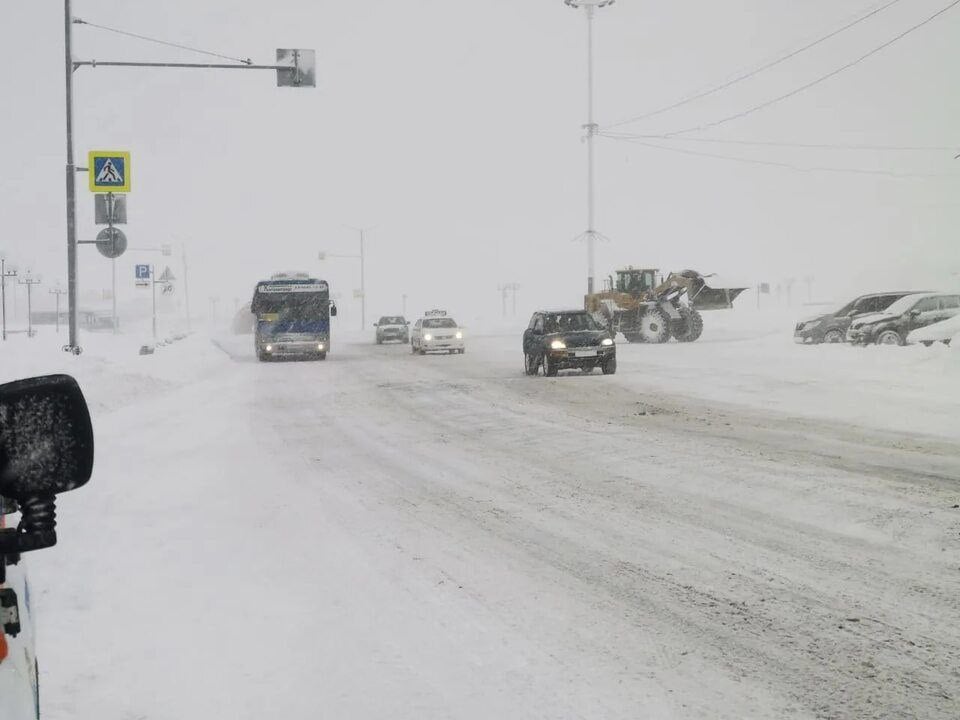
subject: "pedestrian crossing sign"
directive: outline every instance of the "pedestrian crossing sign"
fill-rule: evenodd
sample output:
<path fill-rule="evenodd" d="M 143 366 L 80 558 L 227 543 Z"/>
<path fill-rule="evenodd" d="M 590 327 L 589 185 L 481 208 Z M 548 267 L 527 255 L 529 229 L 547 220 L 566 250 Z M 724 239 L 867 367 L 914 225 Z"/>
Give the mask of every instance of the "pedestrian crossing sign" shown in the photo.
<path fill-rule="evenodd" d="M 90 191 L 95 193 L 112 192 L 130 192 L 130 153 L 126 151 L 90 151 L 88 155 L 88 165 L 89 187 Z"/>

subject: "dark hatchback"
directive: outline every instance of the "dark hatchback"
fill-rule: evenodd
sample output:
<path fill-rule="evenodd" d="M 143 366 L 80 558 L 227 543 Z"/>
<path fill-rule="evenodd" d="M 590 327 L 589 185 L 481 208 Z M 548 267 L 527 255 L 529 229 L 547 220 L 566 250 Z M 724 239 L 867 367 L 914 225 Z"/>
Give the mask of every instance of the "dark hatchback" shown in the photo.
<path fill-rule="evenodd" d="M 590 372 L 598 367 L 606 374 L 614 374 L 616 370 L 616 346 L 610 332 L 599 324 L 590 314 L 583 310 L 539 311 L 534 313 L 523 335 L 524 366 L 526 374 L 535 375 L 542 366 L 544 376 L 556 376 L 560 369 L 578 369 L 585 372 Z"/>
<path fill-rule="evenodd" d="M 856 298 L 836 311 L 798 322 L 795 327 L 794 338 L 795 342 L 804 344 L 837 343 L 846 341 L 846 334 L 854 318 L 863 315 L 882 312 L 899 299 L 921 291 L 894 291 L 890 292 L 864 295 Z"/>

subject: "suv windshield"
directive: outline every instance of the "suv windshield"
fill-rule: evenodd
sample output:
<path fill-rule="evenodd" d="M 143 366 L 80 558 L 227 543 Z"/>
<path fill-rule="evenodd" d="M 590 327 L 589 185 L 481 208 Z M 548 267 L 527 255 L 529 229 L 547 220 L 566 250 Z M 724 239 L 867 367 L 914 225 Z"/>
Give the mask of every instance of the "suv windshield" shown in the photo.
<path fill-rule="evenodd" d="M 569 313 L 559 313 L 546 315 L 544 319 L 544 331 L 547 333 L 555 333 L 585 331 L 594 331 L 600 329 L 592 316 L 585 312 L 573 312 Z"/>
<path fill-rule="evenodd" d="M 395 316 L 391 316 L 387 317 L 381 317 L 378 324 L 381 325 L 403 325 L 405 321 L 403 317 Z"/>

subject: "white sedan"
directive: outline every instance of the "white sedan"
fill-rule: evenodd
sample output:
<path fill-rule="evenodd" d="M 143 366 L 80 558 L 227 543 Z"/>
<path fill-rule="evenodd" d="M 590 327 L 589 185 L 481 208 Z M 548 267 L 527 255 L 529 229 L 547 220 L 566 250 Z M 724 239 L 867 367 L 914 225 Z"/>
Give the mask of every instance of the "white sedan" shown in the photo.
<path fill-rule="evenodd" d="M 465 350 L 464 334 L 462 329 L 455 320 L 445 315 L 430 314 L 416 321 L 411 331 L 410 338 L 412 352 L 421 355 L 431 352 L 442 352 L 463 354 Z"/>

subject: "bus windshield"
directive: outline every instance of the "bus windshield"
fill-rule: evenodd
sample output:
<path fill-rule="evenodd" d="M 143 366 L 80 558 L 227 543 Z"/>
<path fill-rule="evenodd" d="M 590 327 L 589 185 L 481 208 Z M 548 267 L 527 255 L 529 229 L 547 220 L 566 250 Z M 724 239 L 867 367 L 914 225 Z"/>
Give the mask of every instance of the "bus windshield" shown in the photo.
<path fill-rule="evenodd" d="M 297 320 L 313 318 L 328 312 L 328 301 L 325 293 L 317 292 L 301 293 L 258 293 L 254 303 L 254 311 L 258 314 L 279 314 L 281 320 Z"/>

